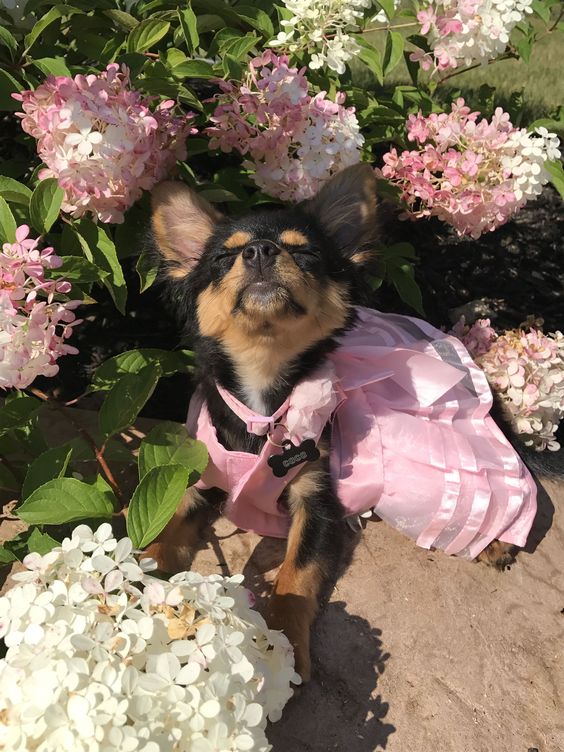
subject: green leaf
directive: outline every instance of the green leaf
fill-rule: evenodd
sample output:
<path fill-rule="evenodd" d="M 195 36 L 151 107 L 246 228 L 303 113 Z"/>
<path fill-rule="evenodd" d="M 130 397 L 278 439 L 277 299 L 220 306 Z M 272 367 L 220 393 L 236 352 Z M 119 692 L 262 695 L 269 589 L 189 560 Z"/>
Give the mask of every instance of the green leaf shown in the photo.
<path fill-rule="evenodd" d="M 225 54 L 223 58 L 222 65 L 225 72 L 227 78 L 231 80 L 240 81 L 243 75 L 243 67 L 241 63 L 233 56 L 229 54 Z"/>
<path fill-rule="evenodd" d="M 156 364 L 149 364 L 137 373 L 129 373 L 124 375 L 109 391 L 100 410 L 99 417 L 100 428 L 104 437 L 108 437 L 129 427 L 135 420 L 140 411 L 153 392 L 161 375 L 161 368 Z"/>
<path fill-rule="evenodd" d="M 32 64 L 36 67 L 46 76 L 52 75 L 57 76 L 70 76 L 71 74 L 65 62 L 64 58 L 60 57 L 46 57 L 44 58 L 34 59 Z"/>
<path fill-rule="evenodd" d="M 549 25 L 551 18 L 551 12 L 549 7 L 544 3 L 540 0 L 533 0 L 531 6 L 534 12 L 543 20 L 545 24 Z"/>
<path fill-rule="evenodd" d="M 14 99 L 11 95 L 22 90 L 22 85 L 9 73 L 3 69 L 0 68 L 0 111 L 7 111 L 12 112 L 21 109 L 21 103 Z"/>
<path fill-rule="evenodd" d="M 0 25 L 0 44 L 6 47 L 10 51 L 12 59 L 14 58 L 14 54 L 17 50 L 18 43 L 12 34 L 4 27 Z"/>
<path fill-rule="evenodd" d="M 518 52 L 520 57 L 525 63 L 529 63 L 532 51 L 534 40 L 533 36 L 524 36 L 515 41 L 515 46 Z"/>
<path fill-rule="evenodd" d="M 160 41 L 168 32 L 170 28 L 170 23 L 153 19 L 148 19 L 141 22 L 129 33 L 127 41 L 127 52 L 144 52 L 148 50 Z"/>
<path fill-rule="evenodd" d="M 30 32 L 25 38 L 25 42 L 26 52 L 28 52 L 46 28 L 57 20 L 65 16 L 69 16 L 78 13 L 82 13 L 82 11 L 76 8 L 60 4 L 53 7 L 37 21 Z"/>
<path fill-rule="evenodd" d="M 136 270 L 139 276 L 140 282 L 140 292 L 142 293 L 151 287 L 157 277 L 159 266 L 158 261 L 148 247 L 144 247 L 138 259 L 136 266 Z"/>
<path fill-rule="evenodd" d="M 27 541 L 28 549 L 31 552 L 35 552 L 44 555 L 50 552 L 54 547 L 60 546 L 60 542 L 56 540 L 46 533 L 42 533 L 38 528 L 33 528 L 33 529 Z"/>
<path fill-rule="evenodd" d="M 76 282 L 80 284 L 89 284 L 93 282 L 101 281 L 108 274 L 81 256 L 67 256 L 62 258 L 62 265 L 56 269 L 51 270 L 50 275 L 57 278 L 62 277 L 72 282 Z"/>
<path fill-rule="evenodd" d="M 402 300 L 409 305 L 424 317 L 425 313 L 423 308 L 421 291 L 414 277 L 413 266 L 407 263 L 388 263 L 387 268 L 388 275 Z"/>
<path fill-rule="evenodd" d="M 179 371 L 188 372 L 193 366 L 193 353 L 187 350 L 171 351 L 153 348 L 147 348 L 128 351 L 108 359 L 97 368 L 90 387 L 95 390 L 107 390 L 117 383 L 126 374 L 137 374 L 149 364 L 159 365 L 162 376 L 169 376 Z"/>
<path fill-rule="evenodd" d="M 207 62 L 198 60 L 191 60 L 179 64 L 173 68 L 171 72 L 174 77 L 179 79 L 192 78 L 201 78 L 206 79 L 213 78 L 217 78 L 217 74 L 215 73 L 211 64 Z"/>
<path fill-rule="evenodd" d="M 30 202 L 30 217 L 34 228 L 41 234 L 48 233 L 58 216 L 64 195 L 64 191 L 60 188 L 55 178 L 49 178 L 39 182 L 32 195 Z"/>
<path fill-rule="evenodd" d="M 564 197 L 564 169 L 562 163 L 559 161 L 550 161 L 546 160 L 544 165 L 550 176 L 550 180 L 563 199 Z"/>
<path fill-rule="evenodd" d="M 389 31 L 386 36 L 386 43 L 383 61 L 383 74 L 387 75 L 396 68 L 403 56 L 404 44 L 404 38 L 399 32 Z"/>
<path fill-rule="evenodd" d="M 85 483 L 73 478 L 60 478 L 49 481 L 34 491 L 30 497 L 16 510 L 19 517 L 29 524 L 61 524 L 91 518 L 110 519 L 114 508 L 110 494 L 96 486 Z"/>
<path fill-rule="evenodd" d="M 368 67 L 374 74 L 381 85 L 383 85 L 383 76 L 382 59 L 381 54 L 378 50 L 359 35 L 355 35 L 355 38 L 360 47 L 359 57 Z"/>
<path fill-rule="evenodd" d="M 218 186 L 212 186 L 214 187 L 204 188 L 198 191 L 200 196 L 210 202 L 214 203 L 235 202 L 240 201 L 240 198 L 230 191 Z"/>
<path fill-rule="evenodd" d="M 8 549 L 3 545 L 0 545 L 0 566 L 3 566 L 12 562 L 16 560 L 17 558 L 13 552 Z"/>
<path fill-rule="evenodd" d="M 0 410 L 0 436 L 15 428 L 19 428 L 23 425 L 27 424 L 41 407 L 41 402 L 35 398 L 27 395 L 22 396 L 4 403 Z"/>
<path fill-rule="evenodd" d="M 192 438 L 185 427 L 180 424 L 166 421 L 160 424 L 153 429 L 142 442 L 139 451 L 138 463 L 139 467 L 139 475 L 141 479 L 153 468 L 170 464 L 180 464 L 189 471 L 189 485 L 195 483 L 203 473 L 208 463 L 208 453 L 205 444 Z"/>
<path fill-rule="evenodd" d="M 379 5 L 385 12 L 387 16 L 388 20 L 391 20 L 395 14 L 395 7 L 394 0 L 376 0 L 377 5 Z"/>
<path fill-rule="evenodd" d="M 175 512 L 188 484 L 189 471 L 181 465 L 173 465 L 152 468 L 143 478 L 135 490 L 129 506 L 127 520 L 127 534 L 131 539 L 135 548 L 143 548 L 153 541 L 164 528 Z"/>
<path fill-rule="evenodd" d="M 194 93 L 188 88 L 181 85 L 178 89 L 178 100 L 184 104 L 186 104 L 191 107 L 198 110 L 203 110 L 202 103 L 198 99 Z M 205 151 L 209 151 L 209 147 Z"/>
<path fill-rule="evenodd" d="M 28 187 L 12 178 L 5 176 L 0 176 L 0 195 L 7 201 L 14 203 L 21 204 L 28 208 L 32 193 Z"/>
<path fill-rule="evenodd" d="M 382 249 L 382 256 L 387 259 L 400 257 L 406 259 L 410 258 L 415 259 L 416 257 L 416 253 L 414 247 L 409 243 L 405 242 L 401 242 L 386 247 Z"/>
<path fill-rule="evenodd" d="M 65 476 L 73 452 L 73 448 L 66 444 L 59 447 L 49 449 L 38 456 L 30 465 L 23 484 L 21 496 L 24 500 L 31 495 L 34 491 L 48 481 Z"/>
<path fill-rule="evenodd" d="M 13 215 L 6 201 L 0 195 L 0 241 L 11 243 L 15 242 L 15 236 L 17 225 Z"/>
<path fill-rule="evenodd" d="M 178 8 L 178 14 L 187 47 L 189 52 L 192 53 L 199 47 L 199 36 L 197 28 L 197 19 L 195 14 L 190 5 L 183 9 Z"/>
<path fill-rule="evenodd" d="M 112 240 L 100 226 L 94 224 L 91 220 L 83 218 L 73 226 L 87 260 L 96 265 L 108 274 L 103 278 L 103 284 L 107 287 L 117 308 L 124 315 L 127 297 L 127 288 L 122 268 L 118 259 L 116 249 Z"/>
<path fill-rule="evenodd" d="M 121 10 L 111 8 L 103 11 L 103 14 L 112 20 L 117 26 L 126 31 L 129 32 L 136 28 L 139 22 L 135 17 L 128 13 Z"/>
<path fill-rule="evenodd" d="M 259 38 L 254 34 L 249 33 L 242 37 L 234 38 L 221 47 L 221 51 L 222 55 L 230 55 L 236 60 L 240 60 L 246 56 L 249 51 L 256 47 L 257 43 L 259 42 Z"/>
<path fill-rule="evenodd" d="M 254 28 L 262 34 L 269 40 L 274 36 L 274 28 L 271 20 L 269 16 L 264 10 L 247 5 L 237 5 L 236 10 L 240 18 L 246 22 L 250 26 Z"/>

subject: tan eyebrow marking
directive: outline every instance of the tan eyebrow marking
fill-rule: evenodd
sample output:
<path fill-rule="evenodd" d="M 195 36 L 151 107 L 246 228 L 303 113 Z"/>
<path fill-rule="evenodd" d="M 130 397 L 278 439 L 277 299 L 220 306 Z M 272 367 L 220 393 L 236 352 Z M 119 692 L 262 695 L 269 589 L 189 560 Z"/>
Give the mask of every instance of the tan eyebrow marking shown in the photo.
<path fill-rule="evenodd" d="M 308 241 L 307 237 L 300 231 L 291 229 L 283 231 L 280 236 L 280 241 L 288 245 L 306 245 Z"/>
<path fill-rule="evenodd" d="M 245 245 L 252 240 L 252 235 L 248 232 L 239 230 L 233 233 L 224 243 L 224 247 L 229 249 L 234 248 Z"/>

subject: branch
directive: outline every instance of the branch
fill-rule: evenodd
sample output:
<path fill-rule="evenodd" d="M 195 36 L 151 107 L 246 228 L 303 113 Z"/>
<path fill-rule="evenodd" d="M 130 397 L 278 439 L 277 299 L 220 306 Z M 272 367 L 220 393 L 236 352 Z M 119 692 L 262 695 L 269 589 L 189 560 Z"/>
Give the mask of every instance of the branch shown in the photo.
<path fill-rule="evenodd" d="M 422 25 L 417 22 L 411 22 L 407 23 L 394 25 L 389 24 L 381 26 L 375 27 L 370 27 L 363 29 L 358 33 L 363 34 L 371 32 L 382 31 L 392 31 L 396 29 L 418 27 Z"/>
<path fill-rule="evenodd" d="M 476 63 L 472 65 L 461 69 L 457 69 L 451 73 L 447 75 L 442 78 L 438 79 L 437 85 L 441 84 L 453 77 L 468 72 L 477 68 L 482 67 L 482 63 Z M 519 59 L 515 52 L 511 50 L 494 59 L 488 61 L 488 65 L 490 65 L 503 60 L 510 59 Z"/>
<path fill-rule="evenodd" d="M 89 445 L 93 451 L 97 462 L 105 477 L 113 491 L 120 501 L 123 499 L 124 494 L 116 480 L 104 457 L 105 443 L 99 448 L 94 439 L 89 432 L 69 415 L 62 405 L 52 399 L 46 394 L 40 390 L 35 388 L 30 388 L 29 391 L 35 396 L 47 403 L 51 408 L 55 409 L 64 416 L 67 421 L 72 424 L 79 434 Z"/>

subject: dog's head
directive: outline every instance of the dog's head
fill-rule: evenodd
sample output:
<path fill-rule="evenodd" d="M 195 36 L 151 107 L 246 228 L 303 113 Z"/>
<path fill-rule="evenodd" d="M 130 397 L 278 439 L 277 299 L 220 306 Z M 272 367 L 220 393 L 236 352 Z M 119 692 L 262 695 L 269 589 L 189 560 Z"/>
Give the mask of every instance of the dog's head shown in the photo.
<path fill-rule="evenodd" d="M 374 173 L 368 165 L 362 164 L 347 169 L 330 180 L 314 198 L 295 208 L 257 211 L 243 218 L 229 218 L 219 214 L 214 208 L 182 183 L 164 182 L 153 191 L 153 232 L 163 263 L 163 273 L 172 283 L 173 297 L 183 307 L 193 333 L 219 344 L 240 372 L 245 362 L 265 372 L 259 380 L 263 388 L 280 372 L 283 366 L 346 326 L 351 316 L 351 294 L 356 283 L 374 261 L 377 232 L 377 200 Z"/>

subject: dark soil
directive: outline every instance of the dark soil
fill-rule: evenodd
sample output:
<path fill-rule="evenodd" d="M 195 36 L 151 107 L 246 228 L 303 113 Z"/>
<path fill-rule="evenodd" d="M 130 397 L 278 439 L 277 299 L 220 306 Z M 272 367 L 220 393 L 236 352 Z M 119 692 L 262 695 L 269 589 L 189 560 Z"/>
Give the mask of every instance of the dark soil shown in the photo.
<path fill-rule="evenodd" d="M 497 328 L 509 328 L 519 325 L 530 314 L 544 318 L 546 332 L 564 328 L 564 215 L 561 197 L 549 186 L 539 199 L 522 210 L 514 220 L 495 232 L 483 236 L 478 240 L 461 240 L 439 221 L 398 223 L 393 229 L 394 238 L 411 241 L 419 256 L 416 273 L 423 295 L 423 303 L 427 318 L 438 327 L 449 327 L 458 317 L 452 311 L 466 304 L 480 315 L 489 315 Z M 124 261 L 129 290 L 128 315 L 121 316 L 103 290 L 97 290 L 99 302 L 84 309 L 85 323 L 76 329 L 75 343 L 81 352 L 78 356 L 62 359 L 59 377 L 44 382 L 43 387 L 66 401 L 74 398 L 86 389 L 92 371 L 108 357 L 129 349 L 147 347 L 173 349 L 180 344 L 181 334 L 169 307 L 155 287 L 140 296 L 133 259 Z M 190 391 L 189 378 L 181 375 L 162 380 L 142 414 L 149 417 L 182 421 L 185 417 Z M 384 287 L 375 294 L 374 307 L 409 314 L 414 313 L 398 297 L 393 289 Z M 80 402 L 83 407 L 98 405 L 100 397 L 96 396 Z"/>

